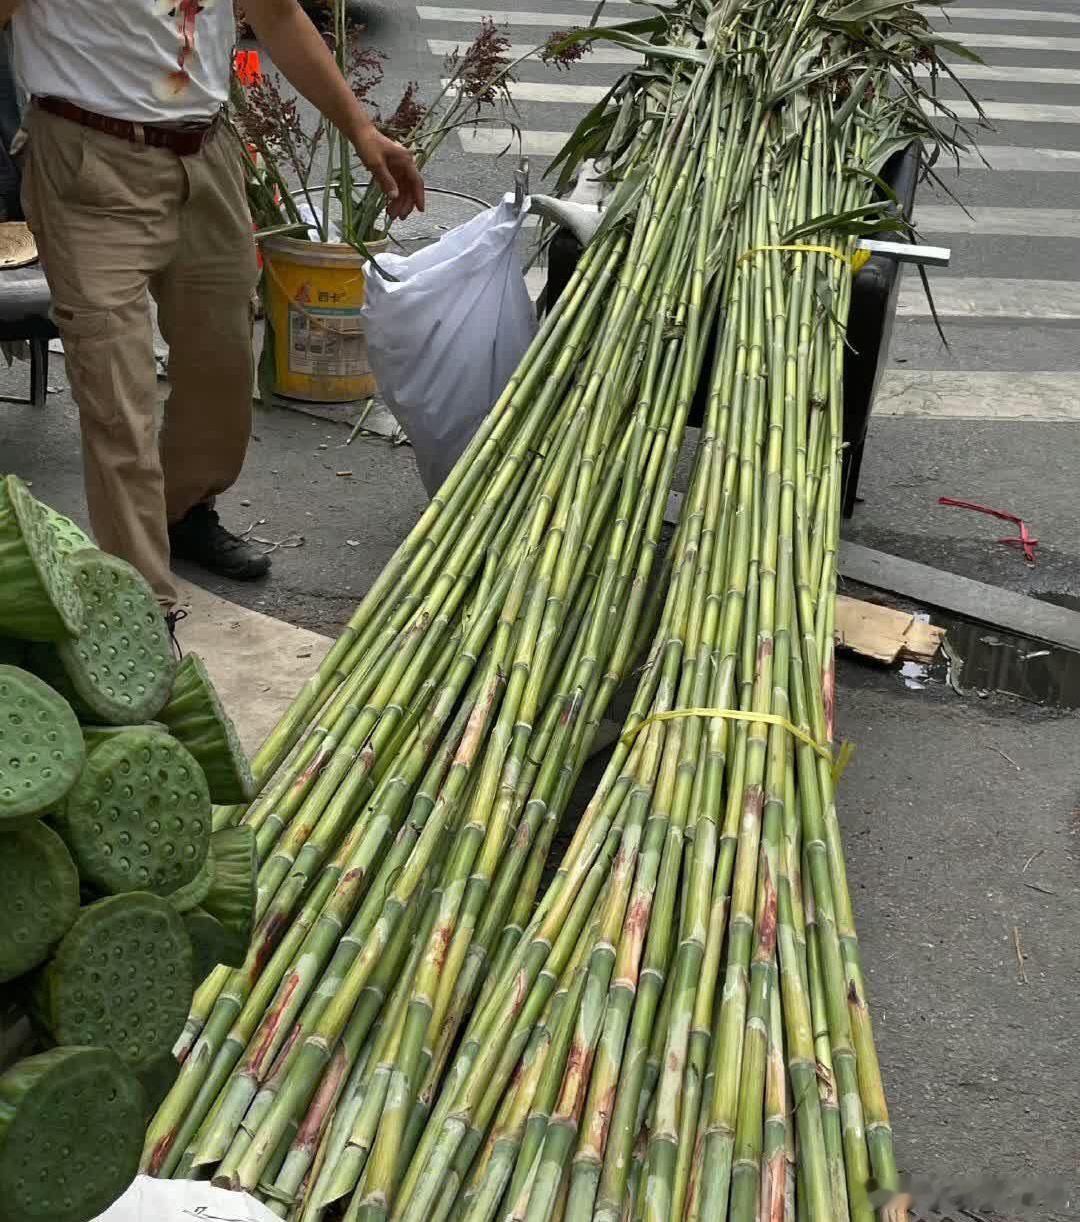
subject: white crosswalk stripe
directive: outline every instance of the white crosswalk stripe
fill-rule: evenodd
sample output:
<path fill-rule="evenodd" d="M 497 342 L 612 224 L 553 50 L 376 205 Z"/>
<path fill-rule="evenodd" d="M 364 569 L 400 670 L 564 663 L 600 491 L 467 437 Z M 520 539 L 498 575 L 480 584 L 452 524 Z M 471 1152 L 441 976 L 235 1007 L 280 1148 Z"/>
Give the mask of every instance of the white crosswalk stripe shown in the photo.
<path fill-rule="evenodd" d="M 1080 282 L 1035 279 L 975 278 L 948 275 L 935 277 L 932 283 L 934 305 L 939 316 L 958 318 L 1003 318 L 1049 320 L 1080 320 Z M 898 315 L 910 317 L 930 317 L 930 308 L 922 284 L 916 277 L 910 277 L 902 283 L 898 305 Z"/>
<path fill-rule="evenodd" d="M 464 152 L 492 156 L 502 154 L 508 147 L 527 156 L 554 156 L 565 142 L 571 132 L 523 129 L 520 138 L 509 128 L 483 127 L 459 130 L 459 136 Z"/>
<path fill-rule="evenodd" d="M 987 101 L 980 104 L 988 119 L 997 122 L 1052 123 L 1073 124 L 1080 123 L 1080 105 L 1048 105 L 1023 103 Z M 944 104 L 961 119 L 977 119 L 978 113 L 973 103 L 965 101 L 956 101 L 945 99 Z M 931 105 L 925 105 L 924 110 L 931 111 Z"/>
<path fill-rule="evenodd" d="M 1080 173 L 1080 150 L 1049 148 L 1027 148 L 1015 146 L 989 145 L 980 145 L 978 152 L 968 150 L 959 155 L 959 169 L 966 171 L 977 171 L 989 169 L 1002 172 L 1033 173 L 1060 172 L 1065 173 Z"/>
<path fill-rule="evenodd" d="M 1080 372 L 1033 372 L 1021 373 L 908 370 L 892 369 L 885 374 L 875 400 L 874 411 L 877 415 L 1007 420 L 1080 421 Z"/>
<path fill-rule="evenodd" d="M 1006 34 L 973 30 L 955 31 L 947 27 L 943 32 L 949 39 L 969 48 L 978 49 L 996 49 L 1001 48 L 1050 52 L 1080 51 L 1080 37 Z"/>
<path fill-rule="evenodd" d="M 610 87 L 553 82 L 529 82 L 515 81 L 510 87 L 510 95 L 516 103 L 531 101 L 535 102 L 575 104 L 581 106 L 593 106 L 609 92 Z"/>
<path fill-rule="evenodd" d="M 485 19 L 490 19 L 498 25 L 512 28 L 519 26 L 549 27 L 553 29 L 570 29 L 583 24 L 574 13 L 525 10 L 521 11 L 500 9 L 496 10 L 426 6 L 416 5 L 417 13 L 422 21 L 461 23 L 477 26 Z M 606 16 L 602 14 L 596 23 L 601 26 L 619 25 L 629 19 L 625 16 Z"/>
<path fill-rule="evenodd" d="M 608 87 L 582 84 L 515 81 L 510 88 L 511 95 L 516 102 L 529 101 L 566 104 L 592 105 L 601 100 L 608 91 Z M 981 104 L 989 120 L 1003 122 L 1075 123 L 1080 123 L 1080 105 L 1054 105 L 1046 106 L 1029 104 L 986 102 Z M 949 99 L 944 102 L 960 119 L 973 119 L 979 117 L 973 103 Z M 929 113 L 935 113 L 932 104 L 924 107 Z"/>
<path fill-rule="evenodd" d="M 1080 24 L 1080 13 L 1071 13 L 1059 10 L 1040 10 L 997 8 L 984 6 L 980 7 L 950 7 L 946 11 L 949 17 L 956 20 L 1013 21 L 1021 21 L 1027 23 L 1051 23 Z M 942 32 L 948 33 L 947 25 Z"/>
<path fill-rule="evenodd" d="M 986 170 L 985 158 L 992 170 L 1030 173 L 1053 172 L 1067 172 L 1080 173 L 1080 151 L 1045 148 L 1028 148 L 1008 146 L 980 146 L 980 153 L 968 151 L 960 154 L 961 170 Z M 495 127 L 463 130 L 458 134 L 465 152 L 492 156 L 502 154 L 509 146 L 518 151 L 518 136 L 509 128 Z M 552 156 L 558 152 L 570 134 L 570 130 L 541 130 L 524 128 L 521 133 L 520 152 L 532 156 Z M 949 159 L 945 165 L 954 164 Z"/>
<path fill-rule="evenodd" d="M 600 45 L 590 50 L 584 66 L 606 65 L 629 66 L 642 62 L 643 57 L 635 53 L 619 48 Z M 467 41 L 461 40 L 428 38 L 427 42 L 429 50 L 433 55 L 444 56 L 457 52 L 463 52 L 468 45 Z M 506 52 L 511 60 L 518 60 L 538 50 L 538 43 L 513 43 Z"/>
<path fill-rule="evenodd" d="M 954 61 L 949 64 L 951 71 L 965 82 L 970 81 L 1015 84 L 1048 84 L 1080 86 L 1080 69 L 1045 67 L 1028 65 L 1008 66 L 973 63 L 965 61 Z M 932 73 L 927 65 L 916 67 L 916 74 L 921 77 L 929 77 Z M 939 73 L 939 81 L 948 82 L 948 76 Z"/>
<path fill-rule="evenodd" d="M 963 81 L 985 81 L 1014 84 L 1051 84 L 1080 86 L 1080 69 L 1043 67 L 1027 65 L 1012 66 L 976 64 L 965 61 L 957 61 L 950 64 L 952 71 Z M 618 47 L 606 46 L 601 43 L 592 47 L 578 72 L 584 73 L 591 64 L 630 66 L 643 60 L 640 54 Z M 428 48 L 432 54 L 443 56 L 466 49 L 467 40 L 441 39 L 427 39 Z M 538 50 L 539 43 L 518 42 L 510 45 L 507 54 L 513 60 L 521 59 Z M 929 77 L 929 68 L 919 67 L 916 72 L 921 76 Z M 949 78 L 940 75 L 941 82 L 948 86 Z M 568 21 L 565 28 L 572 28 L 572 23 Z"/>
<path fill-rule="evenodd" d="M 1080 282 L 946 277 L 935 279 L 932 285 L 934 306 L 940 318 L 1004 318 L 1060 320 L 1080 319 Z M 912 277 L 902 284 L 898 305 L 898 316 L 913 318 L 930 318 L 932 313 L 922 284 Z M 546 270 L 534 267 L 525 276 L 534 300 L 546 281 Z"/>
<path fill-rule="evenodd" d="M 941 206 L 916 204 L 915 221 L 921 233 L 940 235 L 970 234 L 992 236 L 1017 236 L 1061 239 L 1080 238 L 1080 210 L 1020 208 L 977 208 L 967 211 L 958 206 Z"/>
<path fill-rule="evenodd" d="M 424 6 L 417 5 L 417 12 L 422 20 L 479 25 L 482 20 L 489 19 L 507 27 L 528 26 L 558 29 L 570 28 L 577 24 L 574 13 L 543 10 L 486 9 Z M 1080 37 L 1002 34 L 975 30 L 965 31 L 950 30 L 946 32 L 950 39 L 971 48 L 1009 48 L 1045 51 L 1080 51 Z M 596 23 L 602 26 L 616 25 L 627 21 L 627 16 L 601 15 Z"/>

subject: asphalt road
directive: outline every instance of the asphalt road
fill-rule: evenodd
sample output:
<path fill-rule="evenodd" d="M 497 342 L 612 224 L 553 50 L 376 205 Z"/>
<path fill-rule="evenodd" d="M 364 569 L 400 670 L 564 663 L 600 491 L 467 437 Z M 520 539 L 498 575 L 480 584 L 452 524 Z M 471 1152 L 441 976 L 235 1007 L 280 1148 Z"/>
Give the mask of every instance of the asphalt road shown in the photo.
<path fill-rule="evenodd" d="M 990 695 L 961 697 L 940 683 L 913 691 L 893 673 L 846 662 L 840 674 L 841 729 L 858 747 L 841 795 L 850 874 L 901 1163 L 916 1173 L 954 1182 L 989 1175 L 1065 1178 L 1074 1205 L 1041 1208 L 1025 1216 L 1051 1220 L 1076 1216 L 1080 1069 L 1074 1038 L 1080 1026 L 1080 835 L 1076 714 Z M 966 167 L 945 177 L 975 220 L 939 191 L 919 192 L 926 238 L 953 248 L 953 266 L 933 280 L 950 347 L 942 347 L 913 283 L 905 291 L 863 469 L 863 503 L 845 530 L 849 538 L 1002 585 L 1065 601 L 1080 597 L 1080 530 L 1077 523 L 1080 414 L 1080 13 L 1075 0 L 1032 0 L 1024 11 L 996 3 L 952 8 L 954 29 L 988 61 L 968 82 L 999 117 L 980 139 L 996 169 Z M 420 512 L 425 501 L 408 448 L 362 438 L 345 448 L 346 429 L 290 412 L 260 413 L 246 474 L 220 507 L 229 523 L 268 540 L 304 543 L 276 548 L 272 578 L 260 586 L 206 583 L 238 602 L 325 633 L 336 631 Z M 34 480 L 35 491 L 81 517 L 83 510 L 74 409 L 58 367 L 47 411 L 0 405 L 0 465 Z M 388 54 L 387 103 L 409 79 L 431 96 L 447 48 L 470 39 L 484 11 L 367 4 L 361 10 L 371 43 Z M 516 117 L 536 180 L 546 156 L 582 114 L 592 88 L 612 83 L 621 68 L 593 58 L 565 74 L 530 63 L 518 71 L 527 86 L 558 86 L 563 101 L 520 100 Z M 514 160 L 476 152 L 477 140 L 449 141 L 428 175 L 432 183 L 493 201 L 511 185 Z M 514 44 L 525 46 L 589 18 L 592 0 L 505 0 Z M 990 518 L 936 505 L 942 493 L 1021 513 L 1041 542 L 1036 567 L 994 541 L 1007 531 Z M 25 394 L 25 368 L 0 371 L 0 394 Z M 433 211 L 431 234 L 458 217 Z M 607 13 L 630 16 L 630 4 L 610 0 Z"/>

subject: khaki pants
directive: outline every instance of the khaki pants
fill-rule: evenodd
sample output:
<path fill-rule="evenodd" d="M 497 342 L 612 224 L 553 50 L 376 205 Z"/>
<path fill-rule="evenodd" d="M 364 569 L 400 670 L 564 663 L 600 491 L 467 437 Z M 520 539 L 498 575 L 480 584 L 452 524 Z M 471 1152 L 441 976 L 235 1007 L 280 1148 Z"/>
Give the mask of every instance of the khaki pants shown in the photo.
<path fill-rule="evenodd" d="M 69 379 L 80 414 L 85 485 L 93 532 L 101 547 L 128 560 L 143 573 L 166 608 L 177 600 L 170 565 L 167 525 L 230 487 L 240 472 L 251 431 L 253 372 L 250 305 L 257 269 L 239 151 L 229 131 L 219 130 L 196 156 L 182 158 L 168 150 L 128 142 L 33 108 L 23 175 L 23 208 L 37 242 L 67 360 Z M 160 438 L 156 421 L 157 385 L 148 290 L 157 302 L 160 329 L 169 347 L 169 393 Z"/>

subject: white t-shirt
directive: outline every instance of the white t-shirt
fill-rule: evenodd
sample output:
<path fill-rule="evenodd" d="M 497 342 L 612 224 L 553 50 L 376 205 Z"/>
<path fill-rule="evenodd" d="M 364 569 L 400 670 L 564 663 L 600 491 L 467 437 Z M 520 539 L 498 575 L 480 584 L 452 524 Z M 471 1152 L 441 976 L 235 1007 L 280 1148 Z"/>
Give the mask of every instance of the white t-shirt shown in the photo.
<path fill-rule="evenodd" d="M 204 120 L 214 115 L 227 98 L 235 33 L 233 0 L 22 0 L 13 17 L 17 74 L 30 95 L 58 97 L 94 112 L 139 123 Z"/>

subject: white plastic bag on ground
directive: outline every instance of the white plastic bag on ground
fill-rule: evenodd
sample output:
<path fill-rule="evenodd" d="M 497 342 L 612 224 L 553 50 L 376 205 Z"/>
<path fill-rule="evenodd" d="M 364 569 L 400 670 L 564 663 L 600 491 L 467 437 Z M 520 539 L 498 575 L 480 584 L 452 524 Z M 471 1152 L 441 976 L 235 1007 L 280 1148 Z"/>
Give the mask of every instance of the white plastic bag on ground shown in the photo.
<path fill-rule="evenodd" d="M 438 489 L 510 378 L 536 332 L 536 318 L 514 243 L 526 212 L 517 213 L 512 203 L 504 201 L 443 236 L 438 242 L 409 256 L 381 255 L 378 262 L 397 282 L 386 280 L 373 271 L 368 274 L 364 311 L 370 362 L 380 393 L 412 442 L 423 483 L 430 495 Z"/>
<path fill-rule="evenodd" d="M 94 1222 L 190 1222 L 194 1219 L 203 1222 L 281 1222 L 274 1213 L 247 1194 L 216 1188 L 205 1182 L 154 1179 L 146 1176 L 139 1176 L 124 1195 Z"/>

